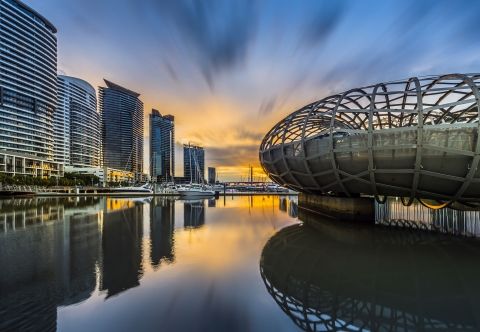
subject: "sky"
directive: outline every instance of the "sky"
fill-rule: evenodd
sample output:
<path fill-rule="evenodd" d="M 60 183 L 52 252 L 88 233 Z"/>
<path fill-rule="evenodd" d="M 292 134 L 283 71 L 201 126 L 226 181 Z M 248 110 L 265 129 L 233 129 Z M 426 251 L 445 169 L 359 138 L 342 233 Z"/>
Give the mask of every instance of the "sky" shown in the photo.
<path fill-rule="evenodd" d="M 207 166 L 216 167 L 220 180 L 238 180 L 247 177 L 249 164 L 254 166 L 255 176 L 260 177 L 262 173 L 258 158 L 258 146 L 266 132 L 288 114 L 309 103 L 355 87 L 386 81 L 432 74 L 479 72 L 480 64 L 480 1 L 464 0 L 418 0 L 406 1 L 384 0 L 375 1 L 365 0 L 294 0 L 202 0 L 24 0 L 27 4 L 51 21 L 58 28 L 58 73 L 85 79 L 97 89 L 107 79 L 140 93 L 145 106 L 145 171 L 149 169 L 148 116 L 152 108 L 175 116 L 177 176 L 183 173 L 181 144 L 189 142 L 205 146 Z"/>

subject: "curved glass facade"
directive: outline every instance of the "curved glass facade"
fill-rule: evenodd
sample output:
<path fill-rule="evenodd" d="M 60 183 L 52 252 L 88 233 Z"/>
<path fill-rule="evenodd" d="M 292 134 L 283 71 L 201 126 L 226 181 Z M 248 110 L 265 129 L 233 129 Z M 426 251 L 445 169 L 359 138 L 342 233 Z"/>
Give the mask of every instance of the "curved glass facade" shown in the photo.
<path fill-rule="evenodd" d="M 13 0 L 0 0 L 0 171 L 43 176 L 57 175 L 60 165 L 53 163 L 53 118 L 57 97 L 56 79 L 57 61 L 57 43 L 55 27 L 39 14 L 19 1 Z"/>
<path fill-rule="evenodd" d="M 97 110 L 97 105 L 95 89 L 87 82 L 77 78 L 65 76 L 58 76 L 58 103 L 54 118 L 55 148 L 55 160 L 74 167 L 100 167 L 101 135 L 101 129 L 100 116 Z"/>
<path fill-rule="evenodd" d="M 54 27 L 46 23 L 44 19 L 36 13 L 17 1 L 9 0 L 0 0 L 0 25 L 1 29 L 0 40 L 0 83 L 1 87 L 0 126 L 0 149 L 39 157 L 49 160 L 53 160 L 53 114 L 55 107 L 57 95 L 56 83 L 57 43 Z"/>
<path fill-rule="evenodd" d="M 99 101 L 102 126 L 103 160 L 103 165 L 107 167 L 134 172 L 138 180 L 143 171 L 143 149 L 144 111 L 142 101 L 138 98 L 139 94 L 109 81 L 105 80 L 107 87 L 99 87 Z"/>

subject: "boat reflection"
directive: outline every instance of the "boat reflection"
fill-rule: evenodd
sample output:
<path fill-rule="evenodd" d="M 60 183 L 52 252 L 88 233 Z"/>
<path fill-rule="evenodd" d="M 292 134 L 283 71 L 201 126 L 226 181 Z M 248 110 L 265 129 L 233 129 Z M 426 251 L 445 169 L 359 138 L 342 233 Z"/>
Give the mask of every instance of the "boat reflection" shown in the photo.
<path fill-rule="evenodd" d="M 432 330 L 455 331 L 477 331 L 480 327 L 480 267 L 477 260 L 480 255 L 480 243 L 476 240 L 408 230 L 394 230 L 379 226 L 357 225 L 322 220 L 300 210 L 299 218 L 306 223 L 285 228 L 271 238 L 263 249 L 260 265 L 261 274 L 268 291 L 284 312 L 302 329 L 308 331 L 427 331 Z"/>
<path fill-rule="evenodd" d="M 183 200 L 184 206 L 184 229 L 193 229 L 201 227 L 205 224 L 205 199 L 198 199 L 196 200 Z"/>

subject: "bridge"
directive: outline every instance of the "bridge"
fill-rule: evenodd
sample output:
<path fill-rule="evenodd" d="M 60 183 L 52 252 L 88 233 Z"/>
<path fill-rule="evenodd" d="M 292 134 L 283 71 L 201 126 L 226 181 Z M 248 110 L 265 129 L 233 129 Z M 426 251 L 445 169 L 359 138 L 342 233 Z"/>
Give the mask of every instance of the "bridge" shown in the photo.
<path fill-rule="evenodd" d="M 404 205 L 411 205 L 416 198 L 421 201 L 434 200 L 437 207 L 443 207 L 458 202 L 473 206 L 480 201 L 480 172 L 478 168 L 480 160 L 479 110 L 480 102 L 480 74 L 449 74 L 440 76 L 413 77 L 409 79 L 382 83 L 354 89 L 327 97 L 304 107 L 289 115 L 274 126 L 263 139 L 260 149 L 260 160 L 266 174 L 278 184 L 303 193 L 345 197 L 372 196 L 379 202 L 384 202 L 387 196 L 401 197 Z"/>

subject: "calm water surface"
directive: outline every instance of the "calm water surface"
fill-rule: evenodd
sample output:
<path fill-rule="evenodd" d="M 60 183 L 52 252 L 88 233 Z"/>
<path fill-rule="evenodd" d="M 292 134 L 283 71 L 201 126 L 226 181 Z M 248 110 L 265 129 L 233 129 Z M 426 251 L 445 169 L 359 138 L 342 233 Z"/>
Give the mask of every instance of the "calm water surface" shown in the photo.
<path fill-rule="evenodd" d="M 0 200 L 0 330 L 77 331 L 269 331 L 323 330 L 348 331 L 370 330 L 401 331 L 415 330 L 476 331 L 480 329 L 480 240 L 408 230 L 393 229 L 382 226 L 364 226 L 331 222 L 299 212 L 294 199 L 275 196 L 253 196 L 188 201 L 159 198 L 48 198 Z"/>

